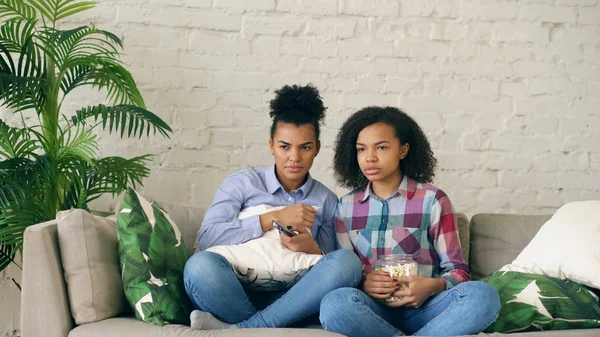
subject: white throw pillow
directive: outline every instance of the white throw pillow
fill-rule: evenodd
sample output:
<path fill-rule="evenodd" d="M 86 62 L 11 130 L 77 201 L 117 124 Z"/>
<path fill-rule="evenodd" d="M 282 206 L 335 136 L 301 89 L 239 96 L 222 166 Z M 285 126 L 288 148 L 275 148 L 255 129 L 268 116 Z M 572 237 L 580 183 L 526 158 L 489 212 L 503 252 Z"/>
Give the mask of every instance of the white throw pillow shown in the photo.
<path fill-rule="evenodd" d="M 278 231 L 274 229 L 265 233 L 259 238 L 237 245 L 225 245 L 211 247 L 205 250 L 216 253 L 226 258 L 231 264 L 236 275 L 247 288 L 256 291 L 274 291 L 286 289 L 292 286 L 303 276 L 307 273 L 310 268 L 320 260 L 322 255 L 294 252 L 284 247 L 281 243 Z M 239 219 L 274 211 L 284 208 L 265 205 L 259 205 L 241 211 L 238 215 Z M 313 206 L 317 212 L 318 207 Z"/>
<path fill-rule="evenodd" d="M 502 268 L 503 271 L 516 271 L 537 274 L 566 279 L 595 288 L 600 288 L 600 200 L 592 200 L 567 203 L 556 211 L 552 218 L 543 225 L 533 239 L 512 263 Z"/>

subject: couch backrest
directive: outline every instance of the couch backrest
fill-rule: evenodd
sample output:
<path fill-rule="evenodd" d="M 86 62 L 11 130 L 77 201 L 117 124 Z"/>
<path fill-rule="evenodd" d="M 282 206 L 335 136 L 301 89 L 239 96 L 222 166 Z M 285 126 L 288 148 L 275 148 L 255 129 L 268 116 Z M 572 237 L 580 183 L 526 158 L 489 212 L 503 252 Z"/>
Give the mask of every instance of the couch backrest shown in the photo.
<path fill-rule="evenodd" d="M 457 213 L 457 219 L 459 230 L 459 236 L 464 259 L 469 263 L 473 280 L 480 279 L 499 269 L 503 266 L 512 262 L 531 240 L 538 230 L 551 216 L 547 215 L 479 214 L 477 214 L 469 221 L 468 217 L 461 213 Z M 157 200 L 158 204 L 165 209 L 178 226 L 183 236 L 188 256 L 193 254 L 198 232 L 202 222 L 206 209 L 187 206 L 176 205 Z M 151 197 L 146 197 L 150 200 L 155 200 Z"/>
<path fill-rule="evenodd" d="M 459 239 L 461 244 L 461 248 L 463 255 L 464 261 L 469 261 L 470 245 L 469 219 L 465 214 L 461 213 L 456 213 L 459 232 Z"/>
<path fill-rule="evenodd" d="M 487 276 L 491 273 L 498 270 L 505 265 L 511 263 L 527 245 L 535 235 L 543 224 L 552 216 L 548 215 L 523 215 L 501 214 L 475 214 L 470 221 L 470 241 L 469 264 L 471 269 L 472 279 L 476 280 Z"/>
<path fill-rule="evenodd" d="M 186 206 L 175 205 L 164 202 L 157 201 L 158 204 L 168 213 L 180 230 L 183 238 L 188 257 L 193 254 L 199 228 L 200 228 L 206 209 Z"/>

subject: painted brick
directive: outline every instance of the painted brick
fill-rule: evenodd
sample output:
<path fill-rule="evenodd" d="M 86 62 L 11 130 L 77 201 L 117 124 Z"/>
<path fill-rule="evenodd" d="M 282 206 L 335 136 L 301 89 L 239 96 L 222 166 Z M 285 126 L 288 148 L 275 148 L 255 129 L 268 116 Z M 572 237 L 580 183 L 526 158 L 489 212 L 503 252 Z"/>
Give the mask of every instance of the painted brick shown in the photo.
<path fill-rule="evenodd" d="M 364 16 L 387 17 L 394 17 L 398 15 L 399 11 L 399 4 L 397 1 L 389 0 L 372 0 L 368 1 L 362 0 L 341 0 L 341 14 Z"/>
<path fill-rule="evenodd" d="M 338 8 L 338 0 L 322 0 L 318 1 L 310 0 L 291 0 L 289 1 L 278 1 L 276 9 L 278 11 L 295 13 L 312 14 L 317 16 L 326 15 L 336 15 Z"/>

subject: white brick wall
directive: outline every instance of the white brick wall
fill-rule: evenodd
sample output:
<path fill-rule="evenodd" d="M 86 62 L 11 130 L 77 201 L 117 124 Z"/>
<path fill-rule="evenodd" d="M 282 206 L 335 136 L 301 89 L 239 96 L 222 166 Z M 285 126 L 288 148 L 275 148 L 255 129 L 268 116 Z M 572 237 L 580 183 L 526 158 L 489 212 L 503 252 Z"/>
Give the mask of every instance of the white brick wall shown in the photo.
<path fill-rule="evenodd" d="M 103 153 L 130 156 L 147 152 L 156 153 L 152 175 L 146 182 L 145 190 L 166 200 L 201 207 L 209 206 L 213 193 L 228 173 L 252 165 L 269 165 L 272 161 L 267 145 L 269 127 L 268 106 L 274 90 L 284 84 L 315 82 L 329 108 L 323 133 L 323 153 L 316 159 L 313 175 L 341 195 L 345 191 L 335 186 L 331 169 L 332 146 L 336 131 L 350 113 L 364 106 L 388 104 L 401 107 L 414 116 L 428 134 L 440 163 L 435 184 L 447 191 L 457 210 L 471 215 L 480 212 L 549 213 L 570 200 L 600 199 L 600 0 L 531 0 L 517 1 L 465 0 L 177 0 L 102 0 L 97 9 L 80 15 L 68 25 L 92 22 L 125 38 L 125 60 L 140 86 L 150 109 L 166 119 L 176 131 L 171 139 L 125 140 L 105 135 L 101 136 Z M 84 92 L 64 105 L 70 109 L 97 102 Z M 16 290 L 2 278 L 0 282 L 0 300 L 14 299 Z M 0 334 L 16 329 L 14 321 L 3 319 Z M 111 202 L 103 201 L 97 207 L 106 208 Z"/>

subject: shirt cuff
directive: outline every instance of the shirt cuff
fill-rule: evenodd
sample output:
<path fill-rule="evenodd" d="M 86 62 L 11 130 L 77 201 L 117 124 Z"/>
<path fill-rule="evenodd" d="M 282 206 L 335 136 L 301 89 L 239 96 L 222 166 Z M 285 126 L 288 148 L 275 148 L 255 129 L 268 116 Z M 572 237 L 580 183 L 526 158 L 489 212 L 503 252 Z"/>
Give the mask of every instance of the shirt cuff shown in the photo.
<path fill-rule="evenodd" d="M 445 284 L 445 289 L 448 290 L 454 287 L 456 282 L 451 276 L 443 276 L 442 279 L 444 280 Z"/>
<path fill-rule="evenodd" d="M 242 226 L 242 227 L 247 234 L 248 232 L 248 240 L 257 239 L 255 238 L 261 237 L 263 233 L 259 215 L 255 215 L 241 220 Z"/>

